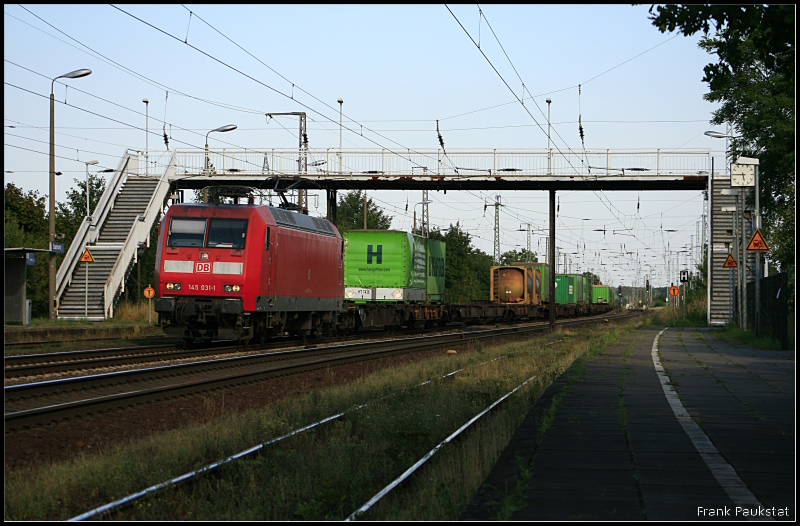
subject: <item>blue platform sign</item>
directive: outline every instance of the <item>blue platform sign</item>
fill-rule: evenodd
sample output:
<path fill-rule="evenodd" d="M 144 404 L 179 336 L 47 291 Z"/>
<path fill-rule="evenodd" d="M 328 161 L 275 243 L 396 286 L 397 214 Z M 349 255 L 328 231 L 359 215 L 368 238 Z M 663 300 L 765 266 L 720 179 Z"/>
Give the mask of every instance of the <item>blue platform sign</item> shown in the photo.
<path fill-rule="evenodd" d="M 51 242 L 51 247 L 50 251 L 53 252 L 61 254 L 65 253 L 64 252 L 64 242 Z"/>
<path fill-rule="evenodd" d="M 36 262 L 35 255 L 36 254 L 32 252 L 28 252 L 27 254 L 26 252 L 26 265 L 29 266 L 35 266 Z"/>

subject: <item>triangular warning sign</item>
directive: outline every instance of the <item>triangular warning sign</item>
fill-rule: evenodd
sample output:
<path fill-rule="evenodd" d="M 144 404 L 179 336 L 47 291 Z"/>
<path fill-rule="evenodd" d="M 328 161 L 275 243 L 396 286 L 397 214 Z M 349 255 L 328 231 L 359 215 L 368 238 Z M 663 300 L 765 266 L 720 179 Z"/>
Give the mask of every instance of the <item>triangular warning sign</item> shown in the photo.
<path fill-rule="evenodd" d="M 759 229 L 757 229 L 754 233 L 747 246 L 745 250 L 748 252 L 771 252 Z"/>
<path fill-rule="evenodd" d="M 94 262 L 93 256 L 92 255 L 87 247 L 84 252 L 80 258 L 80 262 Z"/>
<path fill-rule="evenodd" d="M 723 268 L 736 268 L 737 266 L 738 265 L 730 253 L 723 265 Z"/>

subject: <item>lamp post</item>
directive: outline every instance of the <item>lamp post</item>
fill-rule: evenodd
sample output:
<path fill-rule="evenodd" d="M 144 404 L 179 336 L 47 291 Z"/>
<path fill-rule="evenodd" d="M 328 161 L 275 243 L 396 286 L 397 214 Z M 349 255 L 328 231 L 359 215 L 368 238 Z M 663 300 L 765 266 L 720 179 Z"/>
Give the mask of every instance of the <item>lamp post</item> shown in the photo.
<path fill-rule="evenodd" d="M 550 139 L 551 141 L 550 132 L 550 109 L 551 99 L 547 97 L 546 102 L 548 106 L 548 149 L 547 153 L 548 163 L 548 171 L 547 176 L 551 175 L 551 158 Z"/>
<path fill-rule="evenodd" d="M 238 126 L 231 124 L 222 126 L 209 131 L 206 135 L 205 148 L 205 165 L 204 174 L 208 174 L 210 171 L 209 153 L 208 138 L 209 134 L 213 132 L 228 132 L 236 129 Z M 204 191 L 204 202 L 207 202 L 207 188 Z"/>
<path fill-rule="evenodd" d="M 49 317 L 51 321 L 55 321 L 56 317 L 56 261 L 52 246 L 55 241 L 55 150 L 54 136 L 55 118 L 54 81 L 60 78 L 70 78 L 68 79 L 80 78 L 91 74 L 91 69 L 80 69 L 59 76 L 53 79 L 51 83 L 50 108 L 49 183 L 49 240 L 50 244 L 49 263 L 49 294 L 48 298 L 49 308 Z"/>
<path fill-rule="evenodd" d="M 341 175 L 342 167 L 342 111 L 343 99 L 339 97 L 338 102 L 340 106 L 340 135 L 339 156 L 339 172 Z"/>
<path fill-rule="evenodd" d="M 90 165 L 95 165 L 99 163 L 96 159 L 91 161 L 84 161 L 86 168 L 86 218 L 90 217 L 90 204 L 89 206 L 90 198 L 89 180 L 88 167 Z"/>
<path fill-rule="evenodd" d="M 142 102 L 144 102 L 146 106 L 146 148 L 145 152 L 146 164 L 146 168 L 145 175 L 148 176 L 149 162 L 149 100 L 143 97 Z"/>

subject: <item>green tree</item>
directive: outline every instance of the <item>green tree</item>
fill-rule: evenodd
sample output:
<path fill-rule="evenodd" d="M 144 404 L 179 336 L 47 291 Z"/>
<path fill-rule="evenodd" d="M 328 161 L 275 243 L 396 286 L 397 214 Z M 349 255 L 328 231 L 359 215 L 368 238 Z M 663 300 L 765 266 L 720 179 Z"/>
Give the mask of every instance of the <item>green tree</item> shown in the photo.
<path fill-rule="evenodd" d="M 740 156 L 759 158 L 760 207 L 763 215 L 764 234 L 772 250 L 768 259 L 779 263 L 782 271 L 794 272 L 795 229 L 795 5 L 700 5 L 664 5 L 650 10 L 652 23 L 662 32 L 677 30 L 687 36 L 702 30 L 705 34 L 698 46 L 717 57 L 717 62 L 705 65 L 703 81 L 708 83 L 710 92 L 703 96 L 708 101 L 721 103 L 720 108 L 713 113 L 712 124 L 730 123 L 737 138 L 731 142 L 729 153 L 734 159 Z M 710 33 L 713 24 L 715 33 Z"/>
<path fill-rule="evenodd" d="M 536 262 L 538 261 L 536 252 L 530 252 L 526 249 L 522 249 L 518 251 L 514 250 L 508 251 L 502 254 L 500 258 L 500 265 L 510 265 L 516 262 Z"/>
<path fill-rule="evenodd" d="M 336 227 L 341 232 L 363 229 L 364 207 L 364 197 L 362 191 L 354 190 L 344 195 L 339 196 L 337 206 L 337 216 Z M 383 211 L 371 198 L 367 197 L 367 229 L 390 229 L 392 217 L 385 215 Z"/>
<path fill-rule="evenodd" d="M 12 183 L 8 183 L 4 189 L 4 248 L 33 248 L 44 249 L 48 248 L 49 236 L 48 215 L 46 210 L 47 204 L 47 196 L 41 196 L 35 191 L 24 192 Z M 26 291 L 26 298 L 32 300 L 32 317 L 45 317 L 49 315 L 47 299 L 49 287 L 49 258 L 47 253 L 37 253 L 35 266 L 27 268 Z"/>
<path fill-rule="evenodd" d="M 13 241 L 21 244 L 9 244 L 8 231 L 4 243 L 4 247 L 25 246 L 32 248 L 46 248 L 48 232 L 47 196 L 39 196 L 38 191 L 30 191 L 26 194 L 12 183 L 8 183 L 4 190 L 4 224 L 13 223 L 20 231 L 23 237 Z M 45 243 L 41 246 L 23 245 L 23 240 L 32 243 Z"/>
<path fill-rule="evenodd" d="M 65 203 L 56 202 L 56 232 L 65 234 L 65 246 L 68 248 L 86 217 L 86 180 L 74 179 L 74 185 L 67 193 L 67 199 Z M 95 214 L 96 208 L 105 189 L 106 182 L 104 177 L 97 175 L 89 175 L 90 198 L 89 202 L 90 214 Z"/>
<path fill-rule="evenodd" d="M 492 257 L 472 246 L 469 234 L 461 229 L 458 222 L 455 226 L 451 224 L 449 229 L 445 232 L 434 230 L 430 232 L 429 238 L 445 241 L 446 246 L 445 283 L 447 301 L 455 303 L 464 303 L 476 300 L 485 300 L 489 298 L 490 275 L 492 263 Z"/>
<path fill-rule="evenodd" d="M 11 248 L 20 247 L 46 249 L 49 245 L 49 215 L 47 211 L 48 196 L 41 196 L 35 191 L 24 192 L 12 183 L 8 183 L 4 189 L 4 247 Z M 65 203 L 56 202 L 56 234 L 64 234 L 64 246 L 69 248 L 86 214 L 86 182 L 75 179 L 75 185 L 67 193 L 67 199 Z M 27 269 L 26 297 L 32 300 L 32 317 L 49 317 L 47 298 L 49 291 L 49 256 L 45 253 L 38 253 L 36 257 L 36 265 Z M 89 175 L 90 207 L 93 212 L 105 188 L 105 179 L 96 175 Z M 63 255 L 57 255 L 56 263 L 57 269 L 63 260 Z"/>

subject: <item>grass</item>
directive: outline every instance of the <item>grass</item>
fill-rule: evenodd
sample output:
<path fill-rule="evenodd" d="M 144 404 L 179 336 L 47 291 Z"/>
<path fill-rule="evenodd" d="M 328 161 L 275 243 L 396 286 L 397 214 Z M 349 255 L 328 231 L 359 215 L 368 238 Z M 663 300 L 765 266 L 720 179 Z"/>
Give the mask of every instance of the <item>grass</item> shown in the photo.
<path fill-rule="evenodd" d="M 154 311 L 154 301 L 143 301 L 140 304 L 120 302 L 114 310 L 114 316 L 113 320 L 123 323 L 147 324 L 151 325 L 158 322 L 158 314 Z"/>
<path fill-rule="evenodd" d="M 703 327 L 707 326 L 707 306 L 705 298 L 698 298 L 689 302 L 686 306 L 686 315 L 684 320 L 683 310 L 683 306 L 680 305 L 674 308 L 672 306 L 662 307 L 658 307 L 651 309 L 650 324 L 654 326 L 685 327 Z"/>
<path fill-rule="evenodd" d="M 526 341 L 491 346 L 484 344 L 481 350 L 437 357 L 423 362 L 385 370 L 351 383 L 295 395 L 267 407 L 121 445 L 93 456 L 82 456 L 64 463 L 5 473 L 4 507 L 6 520 L 64 520 L 149 486 L 209 464 L 290 431 L 345 410 L 345 417 L 264 448 L 263 453 L 227 464 L 215 474 L 162 491 L 120 511 L 109 514 L 104 519 L 147 520 L 342 520 L 473 416 L 533 375 L 537 377 L 452 442 L 441 448 L 426 465 L 361 517 L 370 520 L 455 520 L 481 484 L 524 417 L 544 390 L 583 353 L 598 353 L 610 337 L 595 328 L 555 332 Z M 442 376 L 458 369 L 464 371 L 446 378 Z M 366 409 L 354 409 L 371 400 Z M 209 414 L 221 412 L 217 408 L 209 408 Z"/>
<path fill-rule="evenodd" d="M 720 330 L 714 332 L 714 336 L 726 341 L 736 341 L 761 350 L 781 350 L 781 345 L 780 341 L 763 334 L 757 335 L 752 331 L 747 331 L 732 324 L 727 324 Z"/>
<path fill-rule="evenodd" d="M 56 347 L 60 350 L 68 350 L 81 349 L 102 346 L 125 345 L 134 337 L 138 340 L 153 337 L 164 337 L 163 330 L 156 325 L 158 317 L 150 305 L 150 322 L 148 322 L 148 306 L 146 301 L 139 305 L 120 303 L 115 310 L 115 318 L 98 322 L 84 321 L 72 321 L 60 320 L 52 321 L 47 318 L 34 318 L 30 326 L 10 325 L 5 326 L 8 341 L 18 342 L 45 340 L 56 340 L 62 338 L 70 338 L 66 334 L 62 336 L 57 335 L 59 330 L 78 329 L 89 329 L 83 339 L 73 336 L 77 340 L 73 343 L 55 343 L 50 346 L 45 344 L 38 348 L 34 352 L 50 351 L 50 347 Z M 118 340 L 106 340 L 101 343 L 91 341 L 91 338 L 100 338 L 108 336 L 119 336 Z M 5 352 L 5 354 L 31 352 L 21 349 Z M 56 332 L 51 332 L 43 329 L 51 329 Z"/>
<path fill-rule="evenodd" d="M 30 327 L 39 328 L 53 327 L 57 328 L 61 327 L 65 328 L 74 327 L 95 327 L 137 324 L 146 325 L 151 325 L 157 323 L 158 316 L 154 309 L 152 300 L 148 308 L 148 303 L 145 299 L 141 304 L 120 302 L 114 309 L 114 317 L 103 321 L 63 320 L 57 320 L 53 321 L 46 317 L 36 318 L 32 318 Z M 21 330 L 23 327 L 17 324 L 10 324 L 6 323 L 6 328 L 19 327 Z M 148 321 L 148 309 L 150 312 L 150 321 Z"/>

